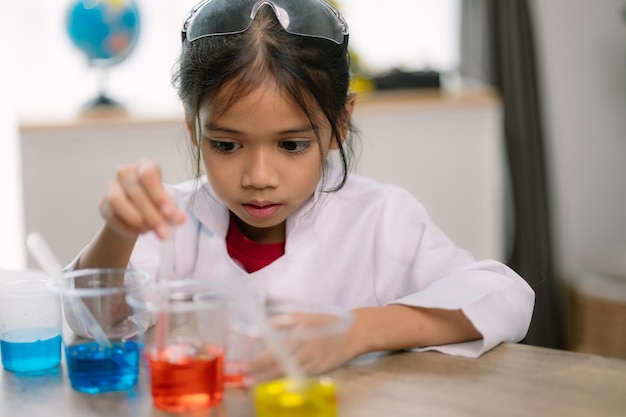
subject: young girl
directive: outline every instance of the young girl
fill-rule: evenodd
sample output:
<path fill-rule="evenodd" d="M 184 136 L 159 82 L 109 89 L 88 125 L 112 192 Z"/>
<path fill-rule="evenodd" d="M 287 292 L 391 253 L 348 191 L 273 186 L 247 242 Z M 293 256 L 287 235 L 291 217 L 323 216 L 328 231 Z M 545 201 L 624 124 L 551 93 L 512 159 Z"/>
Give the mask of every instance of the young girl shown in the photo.
<path fill-rule="evenodd" d="M 175 81 L 183 105 L 199 179 L 173 186 L 163 186 L 158 165 L 147 159 L 119 169 L 99 208 L 106 223 L 72 267 L 131 267 L 155 274 L 159 265 L 160 240 L 173 233 L 174 251 L 172 279 L 209 278 L 217 265 L 225 264 L 272 303 L 332 304 L 352 309 L 355 318 L 348 334 L 348 345 L 345 352 L 318 350 L 314 357 L 298 358 L 308 373 L 321 373 L 367 352 L 404 349 L 435 350 L 448 354 L 476 357 L 502 342 L 517 342 L 525 336 L 532 316 L 534 293 L 524 280 L 506 266 L 493 260 L 476 261 L 469 253 L 456 247 L 430 219 L 425 210 L 407 191 L 350 173 L 351 115 L 355 105 L 355 95 L 349 92 L 348 28 L 341 15 L 324 0 L 206 0 L 194 8 L 182 28 L 183 46 Z"/>

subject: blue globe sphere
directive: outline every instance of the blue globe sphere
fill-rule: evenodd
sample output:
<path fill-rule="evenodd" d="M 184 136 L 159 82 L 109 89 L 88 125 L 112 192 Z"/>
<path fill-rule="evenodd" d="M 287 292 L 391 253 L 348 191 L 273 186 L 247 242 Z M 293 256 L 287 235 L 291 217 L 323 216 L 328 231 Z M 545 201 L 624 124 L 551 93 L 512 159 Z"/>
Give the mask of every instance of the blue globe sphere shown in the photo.
<path fill-rule="evenodd" d="M 85 54 L 92 65 L 105 66 L 114 65 L 125 59 L 133 50 L 139 37 L 140 27 L 140 13 L 134 0 L 79 0 L 72 3 L 68 10 L 66 29 L 71 41 L 79 50 Z"/>

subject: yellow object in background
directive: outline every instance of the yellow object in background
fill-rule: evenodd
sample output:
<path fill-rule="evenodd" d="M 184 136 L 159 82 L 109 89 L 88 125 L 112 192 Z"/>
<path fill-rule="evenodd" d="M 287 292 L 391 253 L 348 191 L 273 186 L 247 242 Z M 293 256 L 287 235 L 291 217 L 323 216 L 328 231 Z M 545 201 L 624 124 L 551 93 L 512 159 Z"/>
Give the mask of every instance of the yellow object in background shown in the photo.
<path fill-rule="evenodd" d="M 366 75 L 362 67 L 359 56 L 353 48 L 349 48 L 348 50 L 350 57 L 351 70 L 353 75 L 350 85 L 350 90 L 357 93 L 373 91 L 376 87 L 375 83 Z M 341 11 L 339 1 L 333 0 L 329 0 L 330 4 L 338 10 Z"/>
<path fill-rule="evenodd" d="M 376 87 L 374 81 L 370 80 L 370 79 L 359 76 L 355 76 L 351 81 L 350 85 L 350 89 L 352 92 L 359 93 L 367 92 L 375 90 Z"/>
<path fill-rule="evenodd" d="M 337 417 L 337 392 L 336 385 L 333 380 L 327 377 L 307 379 L 302 386 L 296 387 L 294 383 L 286 378 L 257 385 L 254 390 L 254 397 L 257 417 Z"/>

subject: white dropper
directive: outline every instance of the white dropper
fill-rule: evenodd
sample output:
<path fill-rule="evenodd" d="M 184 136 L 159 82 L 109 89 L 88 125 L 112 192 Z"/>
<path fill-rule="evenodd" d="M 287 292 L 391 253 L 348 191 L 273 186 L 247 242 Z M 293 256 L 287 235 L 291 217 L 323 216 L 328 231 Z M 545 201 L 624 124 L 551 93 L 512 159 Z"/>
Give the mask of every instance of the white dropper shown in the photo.
<path fill-rule="evenodd" d="M 265 341 L 273 352 L 278 363 L 290 383 L 290 388 L 296 390 L 304 386 L 306 376 L 298 363 L 280 340 L 275 330 L 270 324 L 262 305 L 258 303 L 256 295 L 243 279 L 235 274 L 221 274 L 228 290 L 232 297 L 238 301 L 238 305 L 242 312 L 246 316 L 247 320 L 257 327 L 261 336 Z M 227 268 L 222 264 L 222 273 Z"/>
<path fill-rule="evenodd" d="M 174 246 L 173 242 L 174 226 L 170 225 L 167 236 L 161 241 L 160 252 L 160 262 L 156 276 L 157 284 L 159 287 L 157 311 L 156 342 L 157 353 L 160 355 L 167 349 L 167 335 L 169 331 L 169 314 L 166 307 L 169 300 L 169 293 L 166 284 L 171 278 Z"/>
<path fill-rule="evenodd" d="M 39 264 L 43 271 L 47 273 L 56 283 L 57 287 L 61 290 L 66 287 L 66 283 L 61 265 L 41 235 L 37 233 L 30 233 L 27 237 L 26 244 L 31 254 Z M 98 322 L 84 303 L 79 297 L 70 296 L 66 298 L 66 305 L 75 317 L 96 341 L 102 349 L 110 349 L 111 345 L 104 331 Z"/>

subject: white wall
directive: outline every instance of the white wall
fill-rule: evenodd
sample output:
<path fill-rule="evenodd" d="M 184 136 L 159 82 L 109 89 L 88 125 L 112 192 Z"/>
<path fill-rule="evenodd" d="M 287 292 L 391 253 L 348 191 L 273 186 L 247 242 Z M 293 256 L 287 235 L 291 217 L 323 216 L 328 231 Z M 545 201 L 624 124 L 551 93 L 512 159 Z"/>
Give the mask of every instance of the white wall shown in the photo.
<path fill-rule="evenodd" d="M 19 43 L 15 56 L 19 71 L 19 95 L 16 100 L 17 112 L 21 120 L 37 120 L 54 121 L 73 117 L 84 103 L 96 96 L 100 72 L 87 66 L 86 58 L 71 44 L 65 30 L 65 18 L 70 0 L 21 0 L 10 2 L 12 18 L 20 22 Z M 171 83 L 171 69 L 178 55 L 180 43 L 179 30 L 188 10 L 195 4 L 197 0 L 137 0 L 141 15 L 142 32 L 135 50 L 127 60 L 110 69 L 108 80 L 108 92 L 114 98 L 124 103 L 133 114 L 170 115 L 180 113 L 180 106 Z"/>
<path fill-rule="evenodd" d="M 407 69 L 431 68 L 446 72 L 455 72 L 458 66 L 459 52 L 459 26 L 460 0 L 384 0 L 384 8 L 380 0 L 338 0 L 340 8 L 350 27 L 350 46 L 358 55 L 364 69 L 376 73 L 396 67 Z"/>
<path fill-rule="evenodd" d="M 10 38 L 19 37 L 19 47 L 16 51 L 16 61 L 19 68 L 19 95 L 16 100 L 17 112 L 21 120 L 54 120 L 72 118 L 83 104 L 96 96 L 100 72 L 87 67 L 85 58 L 71 43 L 65 31 L 66 9 L 73 0 L 19 0 L 6 3 L 12 19 L 20 22 L 20 30 Z M 387 65 L 404 65 L 409 67 L 424 64 L 445 67 L 448 71 L 456 65 L 458 47 L 453 29 L 457 18 L 459 0 L 387 0 L 383 11 L 375 0 L 338 0 L 349 21 L 353 46 L 368 48 L 363 54 L 375 70 Z M 142 32 L 135 50 L 127 60 L 110 69 L 108 79 L 108 91 L 112 97 L 122 102 L 135 114 L 154 116 L 180 114 L 180 106 L 170 82 L 172 66 L 178 56 L 180 44 L 179 30 L 188 11 L 199 0 L 136 0 L 141 13 Z M 371 17 L 377 10 L 384 14 L 383 20 L 377 21 Z M 428 7 L 437 1 L 437 8 L 419 13 L 420 8 Z M 394 25 L 394 16 L 406 16 L 399 26 Z"/>
<path fill-rule="evenodd" d="M 20 178 L 19 174 L 20 164 L 17 125 L 13 104 L 15 98 L 13 86 L 16 74 L 12 65 L 5 65 L 7 57 L 13 56 L 14 45 L 13 40 L 17 23 L 10 19 L 6 2 L 0 2 L 0 55 L 3 59 L 3 63 L 0 67 L 0 269 L 20 269 L 24 262 L 24 245 L 22 241 L 22 227 L 23 217 L 22 212 Z"/>
<path fill-rule="evenodd" d="M 586 268 L 587 260 L 608 254 L 620 247 L 626 247 L 626 22 L 623 15 L 626 4 L 625 0 L 534 0 L 532 3 L 536 25 L 540 75 L 544 90 L 544 107 L 552 205 L 559 269 L 566 279 L 576 276 L 582 268 Z M 622 252 L 621 259 L 626 259 L 626 252 Z M 621 273 L 626 276 L 626 265 Z"/>

